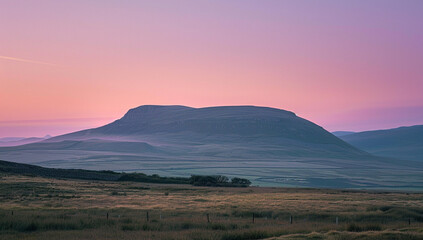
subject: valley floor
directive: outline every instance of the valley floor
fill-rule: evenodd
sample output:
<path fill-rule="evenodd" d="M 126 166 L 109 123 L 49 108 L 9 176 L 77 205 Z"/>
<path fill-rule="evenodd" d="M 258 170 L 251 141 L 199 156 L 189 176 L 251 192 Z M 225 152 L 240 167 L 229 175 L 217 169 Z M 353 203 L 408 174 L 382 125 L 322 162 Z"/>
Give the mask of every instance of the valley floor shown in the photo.
<path fill-rule="evenodd" d="M 196 187 L 185 185 L 145 184 L 146 183 L 64 180 L 14 175 L 0 175 L 0 239 L 91 239 L 213 239 L 220 240 L 243 239 L 409 239 L 423 239 L 423 193 L 330 190 L 326 189 L 264 188 L 224 188 Z"/>

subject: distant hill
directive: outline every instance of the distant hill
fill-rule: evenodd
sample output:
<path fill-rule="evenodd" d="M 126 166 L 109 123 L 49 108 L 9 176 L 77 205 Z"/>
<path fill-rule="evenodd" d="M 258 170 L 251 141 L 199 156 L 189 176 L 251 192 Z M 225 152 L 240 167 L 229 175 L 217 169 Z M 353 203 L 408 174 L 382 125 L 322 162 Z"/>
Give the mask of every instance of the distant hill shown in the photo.
<path fill-rule="evenodd" d="M 129 110 L 122 118 L 104 126 L 54 137 L 44 141 L 21 146 L 0 148 L 0 158 L 9 161 L 34 164 L 47 167 L 62 168 L 80 168 L 93 170 L 140 171 L 149 174 L 184 177 L 194 174 L 199 175 L 224 175 L 232 177 L 245 177 L 253 181 L 253 184 L 266 185 L 294 186 L 367 188 L 388 186 L 413 188 L 420 185 L 413 172 L 420 167 L 411 162 L 375 157 L 364 151 L 358 149 L 331 134 L 321 127 L 288 111 L 273 108 L 250 106 L 234 106 L 195 108 L 183 106 L 164 106 L 146 105 Z M 407 171 L 406 177 L 395 177 L 390 173 L 391 169 L 400 169 Z"/>
<path fill-rule="evenodd" d="M 338 137 L 349 135 L 354 133 L 356 132 L 348 131 L 334 131 L 336 132 L 332 132 L 332 134 Z"/>
<path fill-rule="evenodd" d="M 0 143 L 3 142 L 5 142 L 18 141 L 26 138 L 23 137 L 2 137 L 4 138 L 0 138 Z"/>
<path fill-rule="evenodd" d="M 423 162 L 423 125 L 415 125 L 417 126 L 403 127 L 393 129 L 370 131 L 363 132 L 342 136 L 340 138 L 356 147 L 377 155 L 382 156 L 396 158 L 400 159 L 420 161 Z"/>
<path fill-rule="evenodd" d="M 51 137 L 52 136 L 47 135 L 44 137 L 31 137 L 27 138 L 17 137 L 10 137 L 0 138 L 0 147 L 14 146 L 18 146 L 28 144 L 42 141 L 47 139 Z"/>

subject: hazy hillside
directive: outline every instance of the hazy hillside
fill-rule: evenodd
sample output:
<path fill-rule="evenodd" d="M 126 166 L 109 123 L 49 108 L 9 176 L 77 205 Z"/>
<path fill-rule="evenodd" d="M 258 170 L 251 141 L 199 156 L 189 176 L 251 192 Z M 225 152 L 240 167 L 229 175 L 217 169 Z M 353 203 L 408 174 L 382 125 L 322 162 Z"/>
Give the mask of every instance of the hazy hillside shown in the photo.
<path fill-rule="evenodd" d="M 339 137 L 345 141 L 359 148 L 374 154 L 376 155 L 410 160 L 423 161 L 423 125 L 416 125 L 418 126 L 403 127 L 392 129 L 362 132 Z"/>
<path fill-rule="evenodd" d="M 356 132 L 348 131 L 334 131 L 336 132 L 332 132 L 332 134 L 338 137 L 349 135 L 354 133 Z"/>
<path fill-rule="evenodd" d="M 208 175 L 213 174 L 246 177 L 253 181 L 253 184 L 268 185 L 330 187 L 406 187 L 410 188 L 422 186 L 423 179 L 418 179 L 420 166 L 411 163 L 375 157 L 346 143 L 312 122 L 302 119 L 291 112 L 267 107 L 239 106 L 196 108 L 181 106 L 149 106 L 131 109 L 122 118 L 104 126 L 51 138 L 42 142 L 15 147 L 0 148 L 0 158 L 9 161 L 34 164 L 47 167 L 64 168 L 79 168 L 95 170 L 140 171 L 149 174 L 159 174 L 165 176 L 188 176 L 192 174 Z M 404 170 L 409 174 L 404 177 Z M 395 172 L 391 169 L 402 170 Z"/>
<path fill-rule="evenodd" d="M 0 138 L 0 147 L 13 146 L 18 146 L 33 143 L 42 141 L 47 139 L 51 137 L 48 135 L 44 137 L 31 137 L 27 138 L 19 137 L 10 137 Z"/>

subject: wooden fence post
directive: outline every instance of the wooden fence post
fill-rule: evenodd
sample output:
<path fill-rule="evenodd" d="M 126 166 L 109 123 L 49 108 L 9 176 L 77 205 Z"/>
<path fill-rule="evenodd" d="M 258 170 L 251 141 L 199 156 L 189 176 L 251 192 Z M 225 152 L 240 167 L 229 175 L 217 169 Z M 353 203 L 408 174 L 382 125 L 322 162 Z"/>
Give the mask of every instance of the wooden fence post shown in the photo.
<path fill-rule="evenodd" d="M 106 217 L 107 221 L 109 218 L 109 213 L 107 212 Z"/>
<path fill-rule="evenodd" d="M 293 220 L 292 214 L 290 217 L 290 224 L 292 224 Z"/>
<path fill-rule="evenodd" d="M 210 223 L 209 213 L 205 214 L 207 215 L 207 222 Z"/>
<path fill-rule="evenodd" d="M 252 219 L 252 223 L 255 223 L 255 214 L 253 212 Z"/>
<path fill-rule="evenodd" d="M 338 225 L 338 217 L 336 217 L 336 225 Z"/>
<path fill-rule="evenodd" d="M 146 219 L 148 223 L 149 221 L 149 212 L 147 210 L 146 215 Z"/>

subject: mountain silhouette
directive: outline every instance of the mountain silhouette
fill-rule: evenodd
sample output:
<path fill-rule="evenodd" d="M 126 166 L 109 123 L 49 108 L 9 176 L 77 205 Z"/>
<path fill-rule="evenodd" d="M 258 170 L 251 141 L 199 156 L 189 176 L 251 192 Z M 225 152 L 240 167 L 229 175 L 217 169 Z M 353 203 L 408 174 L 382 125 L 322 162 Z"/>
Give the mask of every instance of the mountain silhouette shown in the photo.
<path fill-rule="evenodd" d="M 0 159 L 49 167 L 64 168 L 79 168 L 96 170 L 139 171 L 147 173 L 155 173 L 166 176 L 186 176 L 192 174 L 217 174 L 246 177 L 261 185 L 307 186 L 322 187 L 375 187 L 392 186 L 391 182 L 385 180 L 381 175 L 386 176 L 390 169 L 404 169 L 408 171 L 407 177 L 403 177 L 394 186 L 409 187 L 420 186 L 413 172 L 418 166 L 403 160 L 400 164 L 394 159 L 389 159 L 373 156 L 343 141 L 316 124 L 297 116 L 292 112 L 274 108 L 250 106 L 233 106 L 194 108 L 183 106 L 166 106 L 146 105 L 129 110 L 122 118 L 103 126 L 54 137 L 41 142 L 16 147 L 0 148 Z"/>

